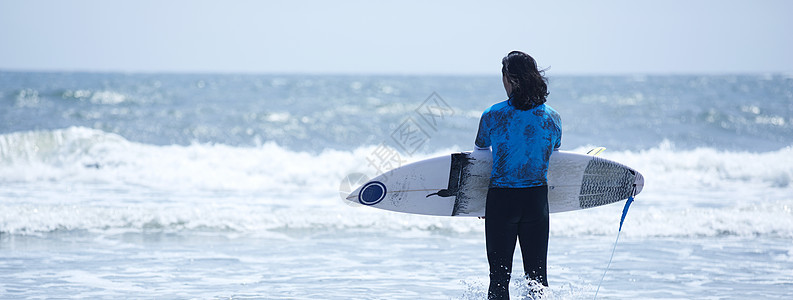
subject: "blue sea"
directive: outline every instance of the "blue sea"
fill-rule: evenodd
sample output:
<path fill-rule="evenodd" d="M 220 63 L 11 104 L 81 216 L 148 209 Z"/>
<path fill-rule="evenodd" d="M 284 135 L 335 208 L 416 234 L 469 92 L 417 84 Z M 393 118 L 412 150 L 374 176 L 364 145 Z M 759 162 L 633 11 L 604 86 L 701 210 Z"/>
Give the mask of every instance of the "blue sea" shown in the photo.
<path fill-rule="evenodd" d="M 448 76 L 58 73 L 0 72 L 0 298 L 163 299 L 485 299 L 488 280 L 482 219 L 408 215 L 346 204 L 340 197 L 351 190 L 350 178 L 368 178 L 403 164 L 446 153 L 472 149 L 480 112 L 505 97 L 499 76 Z M 790 299 L 793 295 L 793 76 L 782 74 L 603 76 L 549 76 L 549 104 L 561 114 L 563 122 L 562 150 L 582 152 L 599 145 L 608 148 L 601 156 L 633 167 L 643 174 L 647 184 L 629 211 L 613 259 L 598 294 L 598 299 Z M 603 207 L 551 215 L 547 299 L 592 299 L 611 255 L 624 202 Z M 525 299 L 520 256 L 516 256 L 511 292 L 513 299 Z"/>

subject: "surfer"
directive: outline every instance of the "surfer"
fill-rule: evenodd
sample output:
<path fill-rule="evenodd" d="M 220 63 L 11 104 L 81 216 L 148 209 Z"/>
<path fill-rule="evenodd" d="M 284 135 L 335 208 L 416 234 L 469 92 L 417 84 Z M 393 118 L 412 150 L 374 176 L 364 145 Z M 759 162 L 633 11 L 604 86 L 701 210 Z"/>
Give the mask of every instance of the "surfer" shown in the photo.
<path fill-rule="evenodd" d="M 508 289 L 516 240 L 520 243 L 525 275 L 530 282 L 547 286 L 547 255 L 549 231 L 549 220 L 547 174 L 551 152 L 560 147 L 561 139 L 561 120 L 559 114 L 545 103 L 548 92 L 543 70 L 539 70 L 535 60 L 528 54 L 518 51 L 512 51 L 502 59 L 502 81 L 509 99 L 493 105 L 483 112 L 475 142 L 475 152 L 491 149 L 493 160 L 491 178 L 486 200 L 485 230 L 490 282 L 487 299 L 509 299 Z"/>

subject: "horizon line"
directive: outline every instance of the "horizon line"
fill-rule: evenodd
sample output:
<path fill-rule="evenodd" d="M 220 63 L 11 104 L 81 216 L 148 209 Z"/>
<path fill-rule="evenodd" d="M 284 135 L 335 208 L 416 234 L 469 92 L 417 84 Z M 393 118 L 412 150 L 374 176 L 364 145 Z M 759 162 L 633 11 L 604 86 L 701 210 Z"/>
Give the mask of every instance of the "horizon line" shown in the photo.
<path fill-rule="evenodd" d="M 399 77 L 416 76 L 441 77 L 487 77 L 500 75 L 500 70 L 491 73 L 485 72 L 458 72 L 454 73 L 432 72 L 358 72 L 314 71 L 262 71 L 240 70 L 124 70 L 102 69 L 81 69 L 35 68 L 25 69 L 0 67 L 0 73 L 35 73 L 66 74 L 70 73 L 87 74 L 118 74 L 141 75 L 250 75 L 321 76 L 395 76 Z M 635 72 L 563 72 L 553 73 L 546 71 L 546 77 L 561 76 L 624 76 L 628 77 L 633 76 L 714 76 L 749 75 L 761 76 L 776 75 L 793 77 L 793 71 L 686 71 L 664 72 L 655 71 Z"/>

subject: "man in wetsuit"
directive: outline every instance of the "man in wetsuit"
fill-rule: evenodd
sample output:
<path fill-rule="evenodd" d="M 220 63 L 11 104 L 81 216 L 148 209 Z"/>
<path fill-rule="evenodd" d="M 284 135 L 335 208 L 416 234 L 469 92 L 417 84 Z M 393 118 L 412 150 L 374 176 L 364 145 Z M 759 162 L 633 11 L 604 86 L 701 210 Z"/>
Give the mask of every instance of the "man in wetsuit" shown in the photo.
<path fill-rule="evenodd" d="M 508 288 L 516 239 L 520 242 L 525 275 L 532 282 L 547 286 L 547 257 L 549 226 L 547 171 L 551 154 L 561 144 L 561 120 L 559 114 L 545 103 L 547 95 L 547 81 L 530 55 L 514 50 L 502 59 L 502 80 L 509 99 L 491 106 L 482 115 L 475 143 L 475 152 L 491 149 L 493 161 L 490 185 L 487 196 L 485 224 L 487 254 L 490 271 L 490 282 L 487 299 L 509 299 Z"/>

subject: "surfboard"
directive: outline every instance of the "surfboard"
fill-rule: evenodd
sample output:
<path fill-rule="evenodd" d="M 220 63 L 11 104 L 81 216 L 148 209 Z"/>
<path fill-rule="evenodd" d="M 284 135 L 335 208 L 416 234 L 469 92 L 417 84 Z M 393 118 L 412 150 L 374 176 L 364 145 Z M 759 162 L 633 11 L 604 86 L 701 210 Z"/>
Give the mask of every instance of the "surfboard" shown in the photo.
<path fill-rule="evenodd" d="M 376 208 L 403 213 L 442 216 L 480 217 L 485 215 L 485 205 L 492 164 L 492 157 L 489 151 L 455 153 L 423 160 L 408 164 L 379 175 L 352 191 L 345 200 Z M 581 154 L 564 151 L 554 151 L 550 158 L 548 174 L 548 197 L 550 213 L 555 213 L 585 209 L 622 201 L 641 192 L 644 184 L 644 177 L 636 170 L 614 161 L 593 155 L 601 153 L 605 148 L 596 148 L 588 154 Z"/>

